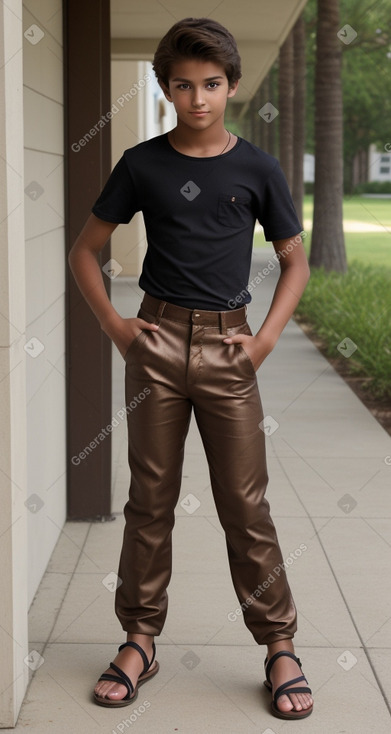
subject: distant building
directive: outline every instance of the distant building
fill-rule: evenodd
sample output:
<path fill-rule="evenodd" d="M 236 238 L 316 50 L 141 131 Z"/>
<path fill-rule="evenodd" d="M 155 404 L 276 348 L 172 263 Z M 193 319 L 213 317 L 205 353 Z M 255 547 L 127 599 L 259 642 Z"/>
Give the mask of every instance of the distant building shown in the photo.
<path fill-rule="evenodd" d="M 389 143 L 390 151 L 384 150 L 379 150 L 375 144 L 371 145 L 368 150 L 362 151 L 356 155 L 353 164 L 353 186 L 362 183 L 376 181 L 382 182 L 387 181 L 391 181 L 391 143 Z M 305 153 L 304 158 L 304 182 L 313 183 L 315 176 L 315 158 L 313 154 Z"/>
<path fill-rule="evenodd" d="M 379 151 L 373 143 L 369 148 L 368 161 L 368 181 L 391 181 L 391 144 L 390 147 L 390 151 L 388 152 L 384 149 Z"/>
<path fill-rule="evenodd" d="M 304 158 L 304 183 L 313 183 L 315 179 L 315 156 L 309 153 L 305 153 Z"/>

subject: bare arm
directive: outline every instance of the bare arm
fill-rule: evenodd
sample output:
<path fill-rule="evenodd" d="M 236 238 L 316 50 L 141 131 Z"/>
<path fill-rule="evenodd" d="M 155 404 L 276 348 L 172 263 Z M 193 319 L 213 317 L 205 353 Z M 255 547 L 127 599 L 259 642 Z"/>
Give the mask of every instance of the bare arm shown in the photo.
<path fill-rule="evenodd" d="M 91 214 L 70 251 L 68 258 L 69 264 L 78 286 L 86 301 L 97 318 L 103 331 L 113 340 L 123 357 L 132 341 L 143 329 L 157 330 L 157 326 L 138 318 L 123 319 L 113 307 L 105 290 L 102 273 L 98 260 L 98 255 L 118 225 L 114 223 L 106 222 Z"/>
<path fill-rule="evenodd" d="M 274 346 L 297 306 L 310 276 L 310 270 L 304 248 L 300 236 L 297 237 L 273 242 L 274 249 L 279 256 L 281 271 L 269 310 L 263 323 L 256 336 L 259 342 L 266 340 Z"/>
<path fill-rule="evenodd" d="M 300 235 L 296 237 L 273 242 L 274 249 L 280 257 L 281 272 L 277 283 L 269 310 L 261 327 L 253 337 L 239 334 L 231 338 L 223 339 L 227 343 L 241 343 L 253 362 L 255 369 L 257 369 L 274 347 L 281 333 L 291 317 L 301 297 L 310 276 L 310 269 Z"/>

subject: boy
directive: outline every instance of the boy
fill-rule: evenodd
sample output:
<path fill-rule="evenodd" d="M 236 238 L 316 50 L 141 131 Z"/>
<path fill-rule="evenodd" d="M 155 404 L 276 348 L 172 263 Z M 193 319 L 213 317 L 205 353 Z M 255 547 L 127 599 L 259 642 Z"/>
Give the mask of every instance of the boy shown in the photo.
<path fill-rule="evenodd" d="M 175 24 L 161 40 L 154 58 L 154 71 L 167 99 L 174 104 L 178 123 L 172 131 L 127 150 L 114 169 L 68 259 L 83 296 L 126 361 L 126 402 L 147 386 L 150 394 L 128 417 L 129 461 L 131 480 L 129 499 L 124 508 L 126 523 L 118 574 L 123 583 L 116 590 L 115 610 L 128 639 L 95 687 L 94 700 L 102 706 L 124 706 L 134 701 L 138 687 L 158 672 L 153 638 L 162 631 L 167 611 L 167 588 L 171 574 L 171 536 L 180 486 L 184 444 L 193 408 L 205 448 L 218 515 L 225 532 L 232 580 L 248 627 L 258 644 L 267 644 L 266 684 L 273 695 L 272 712 L 280 718 L 302 718 L 312 713 L 312 698 L 292 644 L 296 626 L 296 611 L 284 570 L 278 576 L 271 571 L 283 561 L 265 493 L 267 481 L 264 434 L 259 425 L 263 417 L 255 372 L 273 348 L 298 303 L 310 273 L 300 234 L 301 230 L 284 176 L 276 159 L 223 128 L 226 99 L 235 95 L 241 75 L 239 54 L 233 36 L 215 20 L 189 18 Z M 137 318 L 121 318 L 108 300 L 96 256 L 119 223 L 128 223 L 136 211 L 143 212 L 149 244 L 139 283 L 145 294 Z M 267 237 L 281 257 L 281 271 L 270 309 L 258 333 L 253 336 L 247 323 L 245 304 L 251 300 L 247 291 L 255 220 L 260 220 Z"/>

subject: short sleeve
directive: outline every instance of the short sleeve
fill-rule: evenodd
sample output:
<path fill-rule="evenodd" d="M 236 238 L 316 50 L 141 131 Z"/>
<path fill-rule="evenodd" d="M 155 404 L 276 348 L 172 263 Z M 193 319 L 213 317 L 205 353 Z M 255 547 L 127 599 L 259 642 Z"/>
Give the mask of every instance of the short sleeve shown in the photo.
<path fill-rule="evenodd" d="M 273 241 L 290 237 L 295 235 L 302 231 L 302 227 L 297 215 L 286 179 L 278 161 L 268 177 L 265 186 L 262 205 L 258 220 L 263 227 L 266 241 Z"/>
<path fill-rule="evenodd" d="M 98 218 L 115 223 L 128 223 L 140 208 L 138 204 L 136 190 L 124 156 L 123 155 L 114 168 L 107 181 L 100 195 L 93 206 L 92 211 Z"/>

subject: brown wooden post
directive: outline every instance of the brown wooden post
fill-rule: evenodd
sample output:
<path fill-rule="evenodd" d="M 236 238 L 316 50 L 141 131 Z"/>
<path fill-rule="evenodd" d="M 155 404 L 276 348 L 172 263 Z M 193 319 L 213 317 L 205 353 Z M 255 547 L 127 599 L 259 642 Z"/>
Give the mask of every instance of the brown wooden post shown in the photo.
<path fill-rule="evenodd" d="M 65 167 L 66 256 L 90 213 L 91 208 L 110 172 L 111 164 L 110 111 L 111 107 L 110 86 L 110 0 L 64 0 L 64 89 L 65 111 Z M 111 434 L 107 427 L 112 421 L 111 393 L 111 343 L 101 330 L 98 322 L 78 290 L 66 259 L 66 305 L 67 430 L 68 520 L 84 519 L 103 520 L 111 514 Z M 102 267 L 110 258 L 110 243 L 101 254 Z M 107 291 L 110 295 L 110 279 L 104 275 Z"/>

